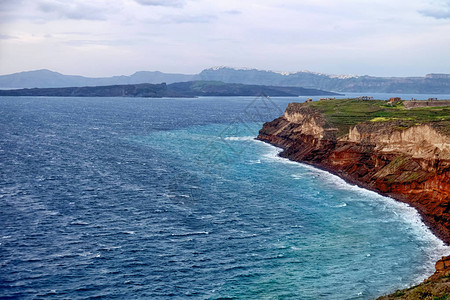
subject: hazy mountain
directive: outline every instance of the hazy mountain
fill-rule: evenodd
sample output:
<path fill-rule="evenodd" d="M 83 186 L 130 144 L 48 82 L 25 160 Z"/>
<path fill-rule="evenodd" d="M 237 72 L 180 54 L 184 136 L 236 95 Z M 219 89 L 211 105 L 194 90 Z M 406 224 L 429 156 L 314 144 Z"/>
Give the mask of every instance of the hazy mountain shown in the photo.
<path fill-rule="evenodd" d="M 450 74 L 429 74 L 424 77 L 385 77 L 342 75 L 332 75 L 303 71 L 291 73 L 284 73 L 251 69 L 237 69 L 225 67 L 218 67 L 204 70 L 198 74 L 192 75 L 163 73 L 156 71 L 152 72 L 142 71 L 129 76 L 120 76 L 97 78 L 65 75 L 47 70 L 30 71 L 0 76 L 0 88 L 4 89 L 13 88 L 27 88 L 72 87 L 150 83 L 156 84 L 164 82 L 168 84 L 176 82 L 182 82 L 199 80 L 208 81 L 219 81 L 227 83 L 238 83 L 256 85 L 285 86 L 310 88 L 343 92 L 378 92 L 411 93 L 450 93 Z"/>
<path fill-rule="evenodd" d="M 231 83 L 258 84 L 284 86 L 299 86 L 307 88 L 316 88 L 340 92 L 384 92 L 407 93 L 450 93 L 450 74 L 429 74 L 424 77 L 381 77 L 367 76 L 345 75 L 330 75 L 305 71 L 290 73 L 284 73 L 251 69 L 238 69 L 222 67 L 203 70 L 199 75 L 201 80 L 216 80 Z"/>
<path fill-rule="evenodd" d="M 4 89 L 19 88 L 45 88 L 68 87 L 96 86 L 107 85 L 122 85 L 129 84 L 152 83 L 156 84 L 164 82 L 167 83 L 196 80 L 199 75 L 172 74 L 156 71 L 152 72 L 146 71 L 137 72 L 129 76 L 118 76 L 98 78 L 93 78 L 80 76 L 66 75 L 44 69 L 33 71 L 23 72 L 0 76 L 0 88 Z"/>

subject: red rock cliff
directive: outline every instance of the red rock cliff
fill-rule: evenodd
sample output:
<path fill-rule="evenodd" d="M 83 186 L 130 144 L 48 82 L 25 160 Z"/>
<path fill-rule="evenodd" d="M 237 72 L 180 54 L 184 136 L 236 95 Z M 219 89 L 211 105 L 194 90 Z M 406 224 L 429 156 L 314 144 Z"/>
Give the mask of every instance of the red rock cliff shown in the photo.
<path fill-rule="evenodd" d="M 420 212 L 425 223 L 446 243 L 450 243 L 450 138 L 439 132 L 430 125 L 418 125 L 403 130 L 394 122 L 365 122 L 352 127 L 346 135 L 338 136 L 338 130 L 331 125 L 322 114 L 304 104 L 290 103 L 283 115 L 271 122 L 265 123 L 257 138 L 285 149 L 280 155 L 292 160 L 307 163 L 329 171 L 340 176 L 350 182 L 410 204 Z"/>

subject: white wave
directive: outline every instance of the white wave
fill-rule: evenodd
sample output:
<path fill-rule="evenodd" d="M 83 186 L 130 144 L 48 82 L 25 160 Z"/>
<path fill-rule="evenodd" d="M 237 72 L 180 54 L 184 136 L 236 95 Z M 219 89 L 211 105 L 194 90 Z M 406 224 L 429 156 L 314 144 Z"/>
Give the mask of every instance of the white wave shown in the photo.
<path fill-rule="evenodd" d="M 233 141 L 254 141 L 255 139 L 255 137 L 253 136 L 242 136 L 240 137 L 227 137 L 223 138 L 226 140 Z"/>
<path fill-rule="evenodd" d="M 69 224 L 72 225 L 77 225 L 82 226 L 89 225 L 89 223 L 79 220 L 75 220 L 77 221 L 73 221 Z"/>
<path fill-rule="evenodd" d="M 429 246 L 427 250 L 428 260 L 423 273 L 415 281 L 419 282 L 430 276 L 434 271 L 434 263 L 443 256 L 450 255 L 450 246 L 446 246 L 443 241 L 436 237 L 428 227 L 424 224 L 420 215 L 416 209 L 405 203 L 397 201 L 392 198 L 383 196 L 375 192 L 348 183 L 344 180 L 336 175 L 307 164 L 295 162 L 285 158 L 280 157 L 279 153 L 284 150 L 280 148 L 266 143 L 263 143 L 269 147 L 268 152 L 262 155 L 266 161 L 291 165 L 295 165 L 304 170 L 306 169 L 310 172 L 319 176 L 323 182 L 325 182 L 335 188 L 353 191 L 360 195 L 360 197 L 349 199 L 353 201 L 366 201 L 370 206 L 375 204 L 390 210 L 401 219 L 404 224 L 412 231 L 417 239 L 426 242 Z M 335 207 L 344 207 L 348 203 L 344 203 Z M 293 174 L 292 177 L 296 178 L 296 174 Z"/>
<path fill-rule="evenodd" d="M 339 208 L 346 207 L 347 205 L 347 203 L 343 202 L 345 203 L 341 203 L 336 205 L 327 205 L 330 207 L 335 208 Z"/>
<path fill-rule="evenodd" d="M 326 207 L 335 208 L 340 208 L 347 207 L 347 203 L 343 202 L 339 203 L 330 204 L 326 202 L 324 202 L 324 204 Z M 348 199 L 351 200 L 353 199 Z"/>
<path fill-rule="evenodd" d="M 190 198 L 190 196 L 185 194 L 169 194 L 165 193 L 162 195 L 168 198 L 173 198 L 177 197 Z"/>
<path fill-rule="evenodd" d="M 172 198 L 177 197 L 177 195 L 164 193 L 163 196 L 167 197 L 168 198 Z"/>
<path fill-rule="evenodd" d="M 108 246 L 102 245 L 102 247 L 96 250 L 103 251 L 111 251 L 113 250 L 120 249 L 123 247 L 121 246 Z"/>
<path fill-rule="evenodd" d="M 290 159 L 280 157 L 279 155 L 283 150 L 284 149 L 269 144 L 261 141 L 258 142 L 260 142 L 267 147 L 268 147 L 268 151 L 264 154 L 263 153 L 263 157 L 266 161 L 270 161 L 279 163 L 292 165 L 299 166 L 299 164 L 300 163 L 289 160 Z"/>
<path fill-rule="evenodd" d="M 257 159 L 259 160 L 249 160 L 249 162 L 247 163 L 252 164 L 260 164 L 261 162 L 261 160 Z"/>
<path fill-rule="evenodd" d="M 179 236 L 179 237 L 183 236 L 200 235 L 207 235 L 210 233 L 206 231 L 198 231 L 200 232 L 195 232 L 179 233 L 174 233 L 170 235 L 173 236 Z"/>

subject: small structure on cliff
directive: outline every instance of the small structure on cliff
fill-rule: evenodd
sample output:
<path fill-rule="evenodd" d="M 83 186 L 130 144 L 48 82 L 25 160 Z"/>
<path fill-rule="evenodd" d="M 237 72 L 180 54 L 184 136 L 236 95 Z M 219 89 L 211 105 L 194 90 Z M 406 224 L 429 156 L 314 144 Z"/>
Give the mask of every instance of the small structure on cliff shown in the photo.
<path fill-rule="evenodd" d="M 394 104 L 401 101 L 401 97 L 391 97 L 388 101 L 389 104 Z"/>

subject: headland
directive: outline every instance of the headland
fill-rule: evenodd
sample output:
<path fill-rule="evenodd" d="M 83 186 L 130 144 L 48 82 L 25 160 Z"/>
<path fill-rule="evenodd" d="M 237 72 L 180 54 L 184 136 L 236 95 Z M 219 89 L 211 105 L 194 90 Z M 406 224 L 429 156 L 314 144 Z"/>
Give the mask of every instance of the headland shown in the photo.
<path fill-rule="evenodd" d="M 426 225 L 445 243 L 450 244 L 450 101 L 430 99 L 426 101 L 402 101 L 398 98 L 392 98 L 388 101 L 374 100 L 368 97 L 362 99 L 325 99 L 321 101 L 289 104 L 284 114 L 275 120 L 265 123 L 259 133 L 258 139 L 280 147 L 284 149 L 280 155 L 292 160 L 309 164 L 328 171 L 337 175 L 349 182 L 409 204 L 417 209 Z M 450 296 L 450 256 L 436 263 L 436 273 L 416 289 L 425 289 L 422 285 L 427 284 L 427 292 L 434 297 Z M 409 292 L 399 292 L 388 297 L 397 296 L 404 299 L 418 299 L 412 287 Z"/>

